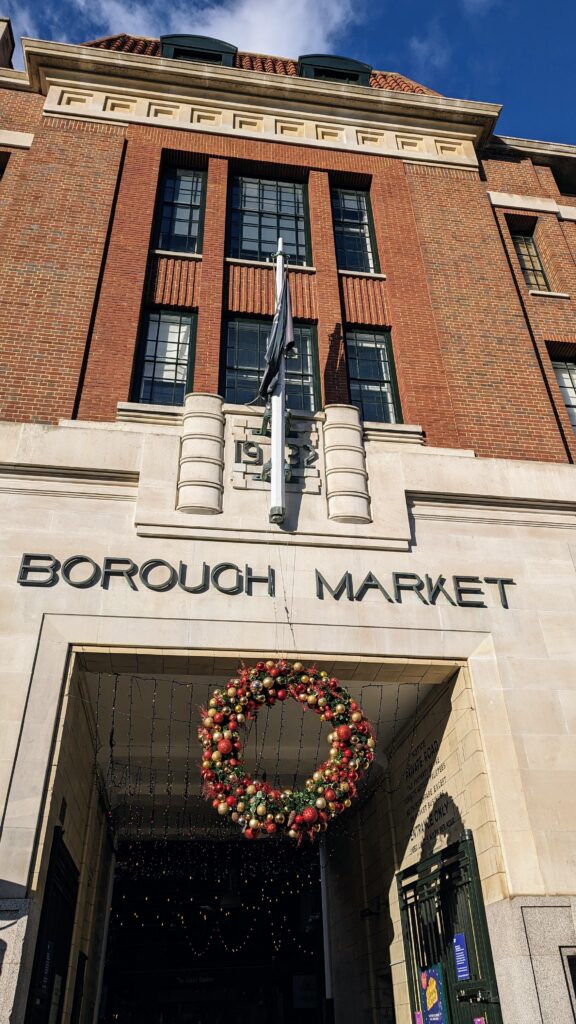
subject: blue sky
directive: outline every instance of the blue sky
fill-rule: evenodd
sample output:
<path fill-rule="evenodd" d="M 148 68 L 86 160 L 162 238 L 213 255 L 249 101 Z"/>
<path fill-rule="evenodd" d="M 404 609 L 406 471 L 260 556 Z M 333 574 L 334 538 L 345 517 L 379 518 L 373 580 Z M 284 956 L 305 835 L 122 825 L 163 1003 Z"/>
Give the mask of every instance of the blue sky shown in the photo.
<path fill-rule="evenodd" d="M 15 34 L 77 43 L 119 32 L 156 36 L 172 32 L 195 32 L 217 36 L 248 50 L 290 56 L 313 52 L 331 52 L 359 58 L 380 69 L 399 71 L 448 96 L 498 102 L 504 106 L 499 123 L 500 134 L 576 144 L 576 0 L 465 0 L 443 0 L 437 4 L 414 0 L 255 0 L 173 0 L 170 4 L 157 0 L 4 0 L 0 12 L 11 17 Z"/>

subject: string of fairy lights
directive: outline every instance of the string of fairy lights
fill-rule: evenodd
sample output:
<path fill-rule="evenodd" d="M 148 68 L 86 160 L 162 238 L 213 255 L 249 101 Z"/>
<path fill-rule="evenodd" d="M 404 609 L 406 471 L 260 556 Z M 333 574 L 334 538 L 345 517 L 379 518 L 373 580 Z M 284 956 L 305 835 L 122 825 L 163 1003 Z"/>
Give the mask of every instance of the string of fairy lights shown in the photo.
<path fill-rule="evenodd" d="M 115 840 L 231 838 L 231 825 L 214 814 L 199 797 L 199 760 L 196 738 L 199 707 L 206 703 L 215 680 L 104 673 L 87 675 L 85 686 L 77 695 L 92 706 L 95 732 L 94 751 L 94 774 L 108 809 L 110 828 Z M 247 770 L 275 784 L 298 786 L 317 761 L 327 728 L 292 702 L 273 711 L 275 726 L 271 729 L 270 708 L 263 709 L 258 719 L 247 722 L 243 745 Z M 410 716 L 414 735 L 424 690 L 420 681 L 391 684 L 374 682 L 346 683 L 363 707 L 370 703 L 370 718 L 376 736 L 385 735 L 387 748 L 393 747 Z M 374 763 L 360 786 L 354 813 L 346 813 L 330 826 L 330 834 L 353 839 L 363 827 L 363 806 L 378 790 L 393 796 L 402 780 L 393 781 L 387 771 Z M 292 745 L 289 768 L 283 750 L 289 717 L 300 715 L 300 721 L 290 731 Z"/>

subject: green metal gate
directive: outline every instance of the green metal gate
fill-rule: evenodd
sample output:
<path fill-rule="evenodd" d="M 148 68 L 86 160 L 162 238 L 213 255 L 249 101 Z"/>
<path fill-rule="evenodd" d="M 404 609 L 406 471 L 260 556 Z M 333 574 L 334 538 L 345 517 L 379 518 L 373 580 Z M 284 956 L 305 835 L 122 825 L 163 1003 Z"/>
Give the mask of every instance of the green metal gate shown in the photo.
<path fill-rule="evenodd" d="M 444 1024 L 503 1024 L 473 839 L 471 831 L 465 831 L 462 838 L 441 851 L 398 873 L 397 878 L 411 1005 L 415 1020 L 442 1020 L 442 1016 L 419 1017 L 416 1013 L 422 1013 L 421 990 L 426 984 L 427 971 L 444 990 Z"/>

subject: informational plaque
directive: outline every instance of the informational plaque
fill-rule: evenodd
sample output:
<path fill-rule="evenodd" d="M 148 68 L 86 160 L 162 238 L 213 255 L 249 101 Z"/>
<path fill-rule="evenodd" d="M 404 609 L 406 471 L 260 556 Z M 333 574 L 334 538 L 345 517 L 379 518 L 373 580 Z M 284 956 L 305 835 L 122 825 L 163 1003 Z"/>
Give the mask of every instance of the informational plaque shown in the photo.
<path fill-rule="evenodd" d="M 470 973 L 467 946 L 464 933 L 455 933 L 453 940 L 453 946 L 455 963 L 455 967 L 457 980 L 462 981 L 470 979 Z"/>

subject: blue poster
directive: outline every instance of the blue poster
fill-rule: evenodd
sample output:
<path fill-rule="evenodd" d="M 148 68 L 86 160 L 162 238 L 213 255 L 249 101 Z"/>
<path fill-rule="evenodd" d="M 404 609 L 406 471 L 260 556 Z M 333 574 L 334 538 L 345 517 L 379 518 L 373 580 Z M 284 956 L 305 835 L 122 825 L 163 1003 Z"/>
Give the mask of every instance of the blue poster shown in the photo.
<path fill-rule="evenodd" d="M 442 967 L 439 963 L 420 970 L 420 995 L 422 1010 L 422 1018 L 423 1024 L 448 1024 L 442 971 Z"/>
<path fill-rule="evenodd" d="M 456 974 L 457 980 L 470 980 L 470 973 L 467 948 L 466 941 L 464 933 L 456 933 L 453 939 L 453 944 L 455 963 Z"/>

